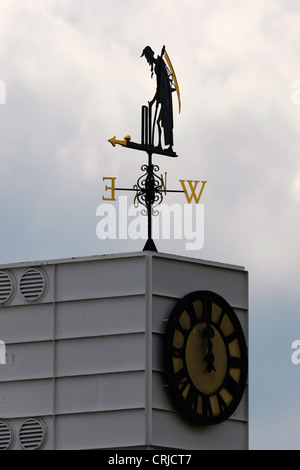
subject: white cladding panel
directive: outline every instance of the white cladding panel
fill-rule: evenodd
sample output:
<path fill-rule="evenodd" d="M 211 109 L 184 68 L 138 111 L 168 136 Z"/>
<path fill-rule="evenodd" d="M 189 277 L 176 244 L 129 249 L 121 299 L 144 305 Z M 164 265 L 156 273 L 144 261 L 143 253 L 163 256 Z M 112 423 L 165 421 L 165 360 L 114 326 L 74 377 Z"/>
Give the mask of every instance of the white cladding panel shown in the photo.
<path fill-rule="evenodd" d="M 27 380 L 44 378 L 53 376 L 53 341 L 43 341 L 41 342 L 33 342 L 10 344 L 6 344 L 6 351 L 7 359 L 6 364 L 1 366 L 1 370 L 0 383 L 13 380 Z"/>
<path fill-rule="evenodd" d="M 248 446 L 248 432 L 244 422 L 229 420 L 218 425 L 210 426 L 198 426 L 200 427 L 191 426 L 178 414 L 158 410 L 154 410 L 152 423 L 153 429 L 153 446 L 171 447 L 179 449 L 198 450 L 196 449 L 211 450 L 245 450 Z"/>
<path fill-rule="evenodd" d="M 112 373 L 95 375 L 64 377 L 56 381 L 56 401 L 55 405 L 56 413 L 61 414 L 69 414 L 76 413 L 80 410 L 81 413 L 128 409 L 143 408 L 145 400 L 145 375 L 143 371 L 111 374 Z"/>
<path fill-rule="evenodd" d="M 234 308 L 248 308 L 248 288 L 247 273 L 244 269 L 237 267 L 231 267 L 224 265 L 181 258 L 178 259 L 169 257 L 157 256 L 153 258 L 153 295 L 162 295 L 166 297 L 181 298 L 189 292 L 200 290 L 211 290 L 217 293 L 225 299 Z"/>
<path fill-rule="evenodd" d="M 140 370 L 145 369 L 145 342 L 143 334 L 135 334 L 131 335 L 123 335 L 96 337 L 80 338 L 57 341 L 56 346 L 56 376 L 62 376 L 79 375 Z"/>
<path fill-rule="evenodd" d="M 56 418 L 55 429 L 55 449 L 60 450 L 95 449 L 104 448 L 115 448 L 137 446 L 143 446 L 145 442 L 145 412 L 143 408 L 139 410 L 132 410 L 114 411 L 98 413 L 88 413 L 77 415 L 61 415 Z"/>
<path fill-rule="evenodd" d="M 17 305 L 13 304 L 9 306 L 0 308 L 0 322 L 1 328 L 0 337 L 7 343 L 19 343 L 40 341 L 53 339 L 53 305 L 50 303 L 40 303 L 36 304 Z"/>
<path fill-rule="evenodd" d="M 100 335 L 106 335 L 145 332 L 145 299 L 144 295 L 137 295 L 135 296 L 124 296 L 108 298 L 94 299 L 60 302 L 56 304 L 56 338 L 73 338 L 85 336 L 86 337 Z"/>
<path fill-rule="evenodd" d="M 163 375 L 163 338 L 167 320 L 178 300 L 192 290 L 212 290 L 223 296 L 234 308 L 248 337 L 248 287 L 247 272 L 241 268 L 155 253 L 141 252 L 136 254 L 104 256 L 1 266 L 1 272 L 8 272 L 15 281 L 14 290 L 8 300 L 0 305 L 0 339 L 6 343 L 6 365 L 0 365 L 0 418 L 8 420 L 17 433 L 26 417 L 43 417 L 48 430 L 44 449 L 77 449 L 114 448 L 151 445 L 175 448 L 247 448 L 247 391 L 235 415 L 225 424 L 199 430 L 186 424 L 170 402 Z M 41 284 L 44 290 L 39 299 L 29 300 L 28 295 L 36 295 Z M 34 283 L 38 277 L 37 269 L 44 275 L 43 283 Z M 29 294 L 23 295 L 24 291 L 29 283 Z M 15 449 L 20 447 L 16 438 Z"/>
<path fill-rule="evenodd" d="M 143 294 L 145 291 L 145 257 L 114 258 L 104 257 L 99 260 L 96 259 L 84 262 L 59 264 L 56 266 L 55 285 L 55 296 L 57 301 L 74 300 L 89 298 L 111 297 L 136 294 Z"/>
<path fill-rule="evenodd" d="M 53 409 L 54 385 L 52 377 L 51 379 L 29 380 L 12 381 L 2 382 L 0 385 L 0 417 L 9 419 L 23 417 L 41 416 L 52 415 L 53 413 Z"/>

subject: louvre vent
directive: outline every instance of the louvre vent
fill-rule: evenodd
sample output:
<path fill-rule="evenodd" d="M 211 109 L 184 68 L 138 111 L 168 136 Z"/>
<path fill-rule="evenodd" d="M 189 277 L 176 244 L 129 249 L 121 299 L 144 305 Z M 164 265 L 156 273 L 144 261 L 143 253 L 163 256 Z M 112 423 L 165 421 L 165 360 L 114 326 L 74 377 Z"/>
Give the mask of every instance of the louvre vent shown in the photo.
<path fill-rule="evenodd" d="M 0 304 L 4 303 L 9 300 L 10 297 L 12 296 L 13 292 L 14 285 L 12 276 L 8 273 L 4 271 L 0 271 Z"/>
<path fill-rule="evenodd" d="M 8 424 L 4 421 L 0 421 L 0 450 L 7 450 L 10 446 L 12 442 L 12 435 L 11 430 Z"/>
<path fill-rule="evenodd" d="M 20 289 L 21 293 L 26 300 L 31 302 L 39 300 L 45 292 L 46 288 L 46 278 L 44 273 L 39 270 L 35 269 L 28 269 L 22 276 L 20 282 Z"/>
<path fill-rule="evenodd" d="M 20 444 L 24 450 L 36 450 L 40 448 L 44 444 L 46 436 L 44 423 L 37 419 L 30 418 L 25 420 L 21 427 L 19 431 L 19 438 Z"/>

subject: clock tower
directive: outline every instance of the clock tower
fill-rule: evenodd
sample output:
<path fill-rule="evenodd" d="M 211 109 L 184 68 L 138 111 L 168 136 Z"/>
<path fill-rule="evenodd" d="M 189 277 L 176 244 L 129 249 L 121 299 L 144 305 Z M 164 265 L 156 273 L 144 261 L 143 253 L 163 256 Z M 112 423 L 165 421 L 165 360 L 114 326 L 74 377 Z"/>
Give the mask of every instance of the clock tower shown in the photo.
<path fill-rule="evenodd" d="M 132 253 L 0 265 L 0 323 L 1 339 L 6 345 L 6 363 L 1 365 L 0 449 L 38 449 L 53 450 L 116 449 L 120 450 L 149 449 L 189 450 L 248 449 L 248 399 L 246 350 L 248 331 L 248 273 L 243 267 L 148 251 Z"/>

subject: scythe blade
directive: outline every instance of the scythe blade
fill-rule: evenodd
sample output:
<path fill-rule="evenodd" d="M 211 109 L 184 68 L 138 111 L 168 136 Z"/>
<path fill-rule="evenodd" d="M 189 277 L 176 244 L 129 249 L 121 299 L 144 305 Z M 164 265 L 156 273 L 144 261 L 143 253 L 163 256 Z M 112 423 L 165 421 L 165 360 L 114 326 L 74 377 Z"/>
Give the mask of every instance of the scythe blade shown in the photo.
<path fill-rule="evenodd" d="M 173 80 L 176 90 L 178 99 L 179 109 L 179 114 L 181 110 L 181 103 L 179 86 L 177 80 L 172 64 L 170 59 L 166 51 L 164 53 L 164 57 L 172 74 Z"/>

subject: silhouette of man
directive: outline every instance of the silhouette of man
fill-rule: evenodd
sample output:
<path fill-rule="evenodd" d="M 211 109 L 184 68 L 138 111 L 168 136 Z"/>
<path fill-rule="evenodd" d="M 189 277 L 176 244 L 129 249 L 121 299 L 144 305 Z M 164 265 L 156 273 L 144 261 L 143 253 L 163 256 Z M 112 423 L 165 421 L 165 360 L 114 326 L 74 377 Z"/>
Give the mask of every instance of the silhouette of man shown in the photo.
<path fill-rule="evenodd" d="M 154 72 L 156 75 L 156 92 L 153 98 L 148 104 L 152 107 L 156 101 L 156 107 L 155 111 L 154 124 L 157 116 L 156 122 L 158 129 L 158 147 L 162 148 L 161 141 L 162 127 L 164 132 L 164 142 L 165 146 L 169 146 L 168 150 L 172 151 L 173 144 L 173 117 L 172 92 L 176 90 L 172 86 L 172 82 L 169 76 L 163 57 L 165 50 L 165 45 L 162 49 L 161 56 L 154 57 L 154 52 L 150 46 L 146 46 L 143 51 L 141 57 L 144 56 L 151 67 L 151 79 Z M 157 115 L 159 104 L 160 108 L 158 116 Z"/>

